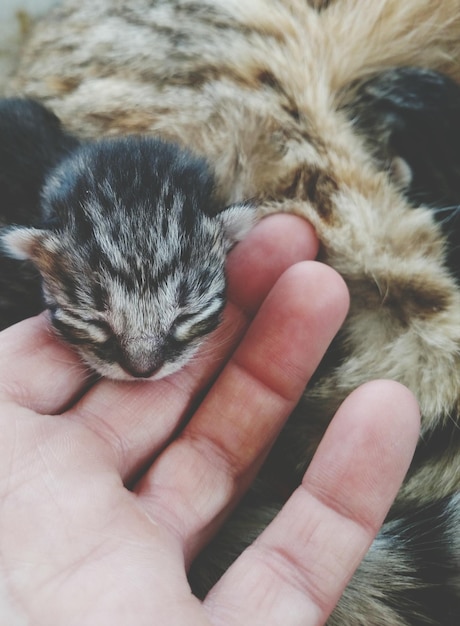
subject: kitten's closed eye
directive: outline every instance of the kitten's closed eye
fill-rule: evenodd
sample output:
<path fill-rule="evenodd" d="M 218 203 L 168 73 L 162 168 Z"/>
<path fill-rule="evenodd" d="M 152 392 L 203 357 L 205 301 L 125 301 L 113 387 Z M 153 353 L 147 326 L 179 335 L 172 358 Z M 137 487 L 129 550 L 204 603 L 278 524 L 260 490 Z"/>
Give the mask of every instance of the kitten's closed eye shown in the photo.
<path fill-rule="evenodd" d="M 89 340 L 96 343 L 104 343 L 111 337 L 113 333 L 108 323 L 96 318 L 86 318 L 79 316 L 76 312 L 55 307 L 50 308 L 52 324 L 66 340 L 75 345 L 82 345 Z"/>
<path fill-rule="evenodd" d="M 207 306 L 196 312 L 187 314 L 183 314 L 177 317 L 171 329 L 171 334 L 176 341 L 187 341 L 195 339 L 210 333 L 217 327 L 221 319 L 222 310 L 224 306 L 225 302 L 224 296 L 222 295 Z"/>

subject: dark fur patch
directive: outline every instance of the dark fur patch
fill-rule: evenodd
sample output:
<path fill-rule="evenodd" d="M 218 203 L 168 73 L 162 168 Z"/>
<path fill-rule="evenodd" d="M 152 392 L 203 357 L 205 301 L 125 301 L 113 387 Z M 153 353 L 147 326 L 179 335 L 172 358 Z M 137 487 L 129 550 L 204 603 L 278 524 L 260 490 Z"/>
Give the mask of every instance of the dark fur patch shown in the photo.
<path fill-rule="evenodd" d="M 452 498 L 446 498 L 429 506 L 414 509 L 412 513 L 393 523 L 389 535 L 389 543 L 394 542 L 390 535 L 397 536 L 398 548 L 404 553 L 411 564 L 413 580 L 398 593 L 389 594 L 387 600 L 411 626 L 427 626 L 431 624 L 442 626 L 457 626 L 460 619 L 460 607 L 455 582 L 458 566 L 457 557 L 452 548 L 452 533 L 458 532 L 458 518 L 450 510 Z M 385 537 L 385 529 L 381 534 Z"/>
<path fill-rule="evenodd" d="M 333 197 L 338 189 L 338 184 L 330 175 L 323 171 L 316 169 L 311 173 L 306 182 L 305 187 L 306 198 L 316 209 L 319 215 L 327 222 L 331 221 L 333 214 Z"/>
<path fill-rule="evenodd" d="M 330 5 L 332 4 L 334 0 L 308 0 L 308 4 L 313 8 L 318 9 L 316 10 L 321 11 L 325 9 Z"/>
<path fill-rule="evenodd" d="M 385 277 L 381 285 L 374 284 L 373 290 L 371 281 L 348 280 L 348 285 L 353 296 L 352 300 L 353 306 L 371 309 L 390 310 L 394 320 L 398 320 L 403 326 L 407 326 L 415 319 L 427 320 L 436 316 L 446 310 L 451 301 L 448 293 L 436 284 L 428 284 L 424 280 L 415 277 L 409 278 L 391 277 Z"/>
<path fill-rule="evenodd" d="M 413 318 L 426 319 L 434 317 L 447 308 L 450 302 L 450 297 L 445 291 L 434 284 L 419 284 L 415 281 L 411 282 L 404 280 L 399 282 L 392 280 L 388 293 L 383 300 L 384 305 L 392 308 L 396 316 L 407 325 Z"/>
<path fill-rule="evenodd" d="M 453 465 L 456 456 L 460 447 L 460 416 L 458 415 L 450 415 L 445 424 L 432 432 L 426 434 L 420 441 L 417 447 L 411 467 L 408 476 L 410 476 L 420 467 L 437 462 L 442 459 L 448 459 L 451 455 Z M 460 479 L 460 467 L 458 470 Z"/>
<path fill-rule="evenodd" d="M 48 172 L 78 145 L 78 141 L 64 131 L 58 118 L 50 111 L 35 101 L 17 98 L 0 100 L 0 222 L 12 224 L 39 225 L 45 217 L 40 210 L 40 191 Z"/>
<path fill-rule="evenodd" d="M 283 198 L 290 199 L 295 199 L 307 201 L 312 204 L 318 213 L 326 222 L 330 223 L 333 218 L 333 196 L 338 190 L 338 185 L 334 178 L 324 171 L 318 168 L 310 168 L 306 167 L 297 169 L 293 174 L 291 179 L 286 187 L 282 187 L 281 194 Z"/>
<path fill-rule="evenodd" d="M 440 223 L 447 238 L 447 249 L 446 264 L 460 283 L 460 86 L 448 77 L 436 72 L 419 68 L 403 67 L 389 70 L 373 77 L 360 85 L 351 103 L 347 106 L 356 128 L 364 136 L 380 166 L 388 169 L 395 157 L 402 158 L 409 166 L 412 178 L 403 192 L 413 206 L 424 204 L 432 209 L 434 218 Z"/>
<path fill-rule="evenodd" d="M 356 128 L 365 136 L 378 160 L 384 164 L 396 156 L 401 157 L 410 166 L 412 177 L 405 194 L 415 203 L 436 206 L 447 206 L 460 203 L 460 86 L 440 73 L 419 68 L 405 67 L 389 70 L 373 77 L 360 86 L 352 103 L 348 105 Z"/>

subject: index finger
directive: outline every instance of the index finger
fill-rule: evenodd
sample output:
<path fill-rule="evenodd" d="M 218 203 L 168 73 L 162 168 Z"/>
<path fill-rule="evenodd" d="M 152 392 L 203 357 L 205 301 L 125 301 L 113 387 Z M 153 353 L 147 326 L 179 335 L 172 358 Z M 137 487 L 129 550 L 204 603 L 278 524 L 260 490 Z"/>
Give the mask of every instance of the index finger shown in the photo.
<path fill-rule="evenodd" d="M 277 282 L 264 302 L 244 338 L 181 435 L 173 441 L 144 476 L 137 490 L 149 515 L 177 533 L 187 559 L 193 558 L 249 485 L 290 413 L 343 321 L 348 307 L 348 292 L 340 276 L 329 267 L 312 261 L 298 264 L 288 269 Z"/>

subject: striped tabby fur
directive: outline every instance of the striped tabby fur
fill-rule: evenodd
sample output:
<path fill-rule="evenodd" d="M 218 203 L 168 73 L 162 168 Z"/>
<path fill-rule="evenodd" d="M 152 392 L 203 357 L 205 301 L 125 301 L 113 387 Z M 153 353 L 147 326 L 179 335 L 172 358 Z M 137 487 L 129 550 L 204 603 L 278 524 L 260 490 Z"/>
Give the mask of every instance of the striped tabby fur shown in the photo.
<path fill-rule="evenodd" d="M 274 451 L 273 462 L 287 484 L 296 484 L 336 407 L 353 388 L 370 378 L 389 377 L 408 385 L 418 397 L 423 415 L 421 439 L 412 467 L 387 521 L 330 620 L 330 625 L 395 626 L 458 623 L 460 587 L 460 440 L 459 417 L 460 385 L 460 289 L 447 245 L 445 230 L 428 205 L 414 204 L 375 153 L 358 119 L 363 109 L 359 86 L 394 67 L 415 66 L 442 72 L 460 81 L 460 1 L 452 0 L 332 0 L 328 2 L 285 0 L 67 0 L 34 29 L 24 53 L 13 91 L 45 102 L 61 117 L 67 127 L 84 139 L 144 132 L 175 141 L 205 156 L 213 166 L 221 205 L 254 198 L 262 215 L 276 211 L 294 212 L 312 221 L 322 242 L 321 259 L 336 268 L 348 283 L 352 302 L 348 320 Z M 251 496 L 193 573 L 198 586 L 222 566 L 269 519 L 279 504 L 275 494 Z"/>

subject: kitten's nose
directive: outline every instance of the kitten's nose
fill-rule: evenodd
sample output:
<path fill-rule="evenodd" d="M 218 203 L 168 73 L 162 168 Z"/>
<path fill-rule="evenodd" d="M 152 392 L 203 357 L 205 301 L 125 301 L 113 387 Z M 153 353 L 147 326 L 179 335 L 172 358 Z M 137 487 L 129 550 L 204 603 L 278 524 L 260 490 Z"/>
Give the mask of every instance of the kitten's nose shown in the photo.
<path fill-rule="evenodd" d="M 148 354 L 138 354 L 140 353 L 130 354 L 125 351 L 119 360 L 119 364 L 126 373 L 135 378 L 149 378 L 155 374 L 162 366 L 164 362 L 162 358 L 158 353 Z"/>
<path fill-rule="evenodd" d="M 142 368 L 142 367 L 125 363 L 120 363 L 120 365 L 124 371 L 134 378 L 150 378 L 154 373 L 160 369 L 161 365 L 156 365 L 152 367 L 146 368 Z"/>

